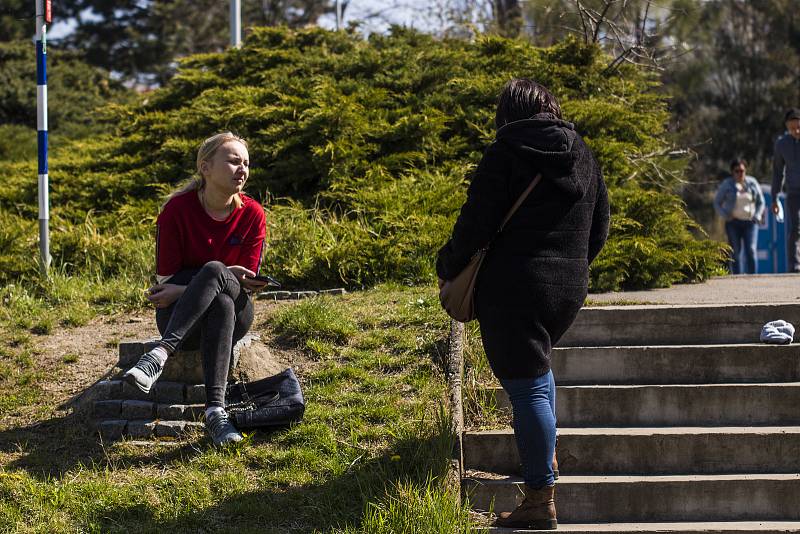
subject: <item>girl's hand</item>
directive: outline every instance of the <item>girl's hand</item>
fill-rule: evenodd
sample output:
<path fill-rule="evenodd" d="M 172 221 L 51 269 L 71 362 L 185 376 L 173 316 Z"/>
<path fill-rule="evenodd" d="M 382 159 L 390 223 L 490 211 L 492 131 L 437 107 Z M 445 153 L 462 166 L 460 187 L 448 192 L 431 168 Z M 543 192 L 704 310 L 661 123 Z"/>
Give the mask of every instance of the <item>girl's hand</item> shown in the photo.
<path fill-rule="evenodd" d="M 252 291 L 259 291 L 265 287 L 268 283 L 251 279 L 257 274 L 243 266 L 235 265 L 233 266 L 229 266 L 228 268 L 240 282 L 241 285 L 246 289 Z"/>
<path fill-rule="evenodd" d="M 185 290 L 185 286 L 166 283 L 164 284 L 157 284 L 148 289 L 146 295 L 149 301 L 157 308 L 165 308 L 169 306 L 179 298 Z"/>

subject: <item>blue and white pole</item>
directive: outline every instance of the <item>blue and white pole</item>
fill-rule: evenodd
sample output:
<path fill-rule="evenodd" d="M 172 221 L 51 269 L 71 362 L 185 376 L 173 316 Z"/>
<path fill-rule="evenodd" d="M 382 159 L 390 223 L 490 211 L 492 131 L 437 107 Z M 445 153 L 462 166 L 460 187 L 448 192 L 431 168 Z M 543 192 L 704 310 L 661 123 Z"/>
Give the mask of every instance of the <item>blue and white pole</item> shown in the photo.
<path fill-rule="evenodd" d="M 47 97 L 46 68 L 46 37 L 47 23 L 51 21 L 51 5 L 50 0 L 36 0 L 36 43 L 37 65 L 37 116 L 38 174 L 39 233 L 40 269 L 43 276 L 47 276 L 51 260 L 49 249 L 49 207 L 48 152 Z"/>
<path fill-rule="evenodd" d="M 237 48 L 241 47 L 241 0 L 230 0 L 230 42 L 232 47 Z"/>

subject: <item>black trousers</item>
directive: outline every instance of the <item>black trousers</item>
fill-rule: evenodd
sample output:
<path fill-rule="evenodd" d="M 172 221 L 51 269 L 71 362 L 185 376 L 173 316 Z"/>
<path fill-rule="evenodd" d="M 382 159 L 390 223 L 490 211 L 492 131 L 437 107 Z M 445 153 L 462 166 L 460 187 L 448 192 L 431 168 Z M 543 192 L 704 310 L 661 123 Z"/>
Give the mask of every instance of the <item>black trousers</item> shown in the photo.
<path fill-rule="evenodd" d="M 789 232 L 787 238 L 787 244 L 788 272 L 800 272 L 800 250 L 798 250 L 799 241 L 800 211 L 800 193 L 786 193 L 786 218 L 789 225 Z"/>
<path fill-rule="evenodd" d="M 225 407 L 224 398 L 233 347 L 248 331 L 253 322 L 254 312 L 252 301 L 241 286 L 238 280 L 222 262 L 213 261 L 206 264 L 200 269 L 184 270 L 171 277 L 167 283 L 186 286 L 183 295 L 169 307 L 156 309 L 156 322 L 162 337 L 160 343 L 172 351 L 180 349 L 189 350 L 201 349 L 207 402 L 206 406 Z"/>

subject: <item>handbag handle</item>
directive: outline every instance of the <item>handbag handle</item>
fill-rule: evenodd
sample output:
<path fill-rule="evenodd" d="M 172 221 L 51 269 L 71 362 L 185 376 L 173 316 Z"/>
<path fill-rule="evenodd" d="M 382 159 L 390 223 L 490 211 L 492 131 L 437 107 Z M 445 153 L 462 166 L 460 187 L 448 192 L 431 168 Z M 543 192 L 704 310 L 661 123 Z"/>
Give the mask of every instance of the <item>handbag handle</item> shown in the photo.
<path fill-rule="evenodd" d="M 499 228 L 497 233 L 500 233 L 516 211 L 539 182 L 542 178 L 542 174 L 538 173 L 526 189 L 520 196 L 515 203 L 511 208 L 507 214 Z"/>

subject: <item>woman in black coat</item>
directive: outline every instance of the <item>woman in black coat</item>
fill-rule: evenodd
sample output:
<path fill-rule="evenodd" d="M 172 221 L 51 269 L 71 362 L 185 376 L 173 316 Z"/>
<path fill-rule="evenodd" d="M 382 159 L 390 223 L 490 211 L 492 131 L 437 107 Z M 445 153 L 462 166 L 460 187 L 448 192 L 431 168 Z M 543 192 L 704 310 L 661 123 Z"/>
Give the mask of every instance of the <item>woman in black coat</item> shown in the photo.
<path fill-rule="evenodd" d="M 550 368 L 552 348 L 574 320 L 587 295 L 589 266 L 606 241 L 610 219 L 607 192 L 597 160 L 569 122 L 562 121 L 558 100 L 543 86 L 529 79 L 515 79 L 506 84 L 500 96 L 496 116 L 497 136 L 482 158 L 449 241 L 439 251 L 437 268 L 440 284 L 455 277 L 465 267 L 474 253 L 494 239 L 479 273 L 475 290 L 476 310 L 484 348 L 492 370 L 508 394 L 513 408 L 515 434 L 522 464 L 526 498 L 514 512 L 500 514 L 497 526 L 539 529 L 556 529 L 553 462 L 556 434 L 555 409 L 555 386 Z M 499 235 L 494 236 L 510 208 L 539 172 L 543 177 Z"/>

